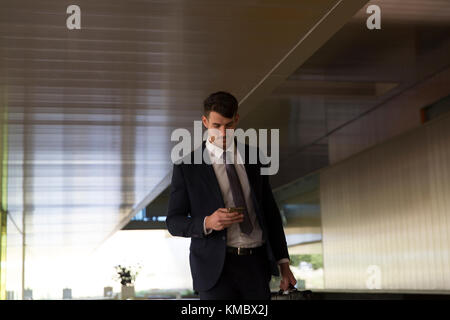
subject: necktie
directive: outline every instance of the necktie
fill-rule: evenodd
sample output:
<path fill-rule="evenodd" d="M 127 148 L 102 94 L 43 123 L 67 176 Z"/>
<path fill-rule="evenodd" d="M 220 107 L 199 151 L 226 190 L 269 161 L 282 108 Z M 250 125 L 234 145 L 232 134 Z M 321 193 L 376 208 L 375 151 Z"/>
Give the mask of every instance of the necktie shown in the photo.
<path fill-rule="evenodd" d="M 244 209 L 243 216 L 244 214 L 244 220 L 240 224 L 240 228 L 243 233 L 248 234 L 252 233 L 253 227 L 249 217 L 241 184 L 234 165 L 233 163 L 227 163 L 227 155 L 226 157 L 227 152 L 224 151 L 222 155 L 226 168 L 226 170 L 230 185 L 230 188 L 232 192 L 235 207 L 243 207 Z M 228 156 L 229 158 L 232 154 L 228 152 Z"/>

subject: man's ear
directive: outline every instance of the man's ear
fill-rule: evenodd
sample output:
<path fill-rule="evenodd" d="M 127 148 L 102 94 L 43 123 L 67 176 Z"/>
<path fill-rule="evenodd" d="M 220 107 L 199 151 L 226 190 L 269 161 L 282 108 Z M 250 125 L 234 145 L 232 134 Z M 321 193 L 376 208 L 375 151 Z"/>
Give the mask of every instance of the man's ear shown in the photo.
<path fill-rule="evenodd" d="M 234 123 L 235 127 L 238 122 L 239 120 L 239 115 L 240 114 L 236 113 L 234 121 Z"/>
<path fill-rule="evenodd" d="M 208 120 L 203 114 L 202 116 L 202 122 L 206 129 L 208 129 L 208 122 L 207 124 Z"/>

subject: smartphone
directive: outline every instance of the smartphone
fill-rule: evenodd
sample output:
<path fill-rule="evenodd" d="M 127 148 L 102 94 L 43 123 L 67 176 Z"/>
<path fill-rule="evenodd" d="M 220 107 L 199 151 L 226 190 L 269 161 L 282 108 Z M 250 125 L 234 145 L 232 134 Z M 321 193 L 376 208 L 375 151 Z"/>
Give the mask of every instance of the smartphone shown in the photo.
<path fill-rule="evenodd" d="M 231 208 L 227 208 L 228 212 L 229 213 L 234 212 L 238 212 L 242 214 L 244 213 L 245 208 L 243 207 L 229 207 Z"/>

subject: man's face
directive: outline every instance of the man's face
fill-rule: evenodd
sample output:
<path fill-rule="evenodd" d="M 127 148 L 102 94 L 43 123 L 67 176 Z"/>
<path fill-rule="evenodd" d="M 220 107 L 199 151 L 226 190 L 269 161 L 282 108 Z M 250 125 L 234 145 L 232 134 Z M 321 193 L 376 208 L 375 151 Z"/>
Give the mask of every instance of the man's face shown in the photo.
<path fill-rule="evenodd" d="M 238 121 L 239 117 L 238 113 L 232 118 L 228 118 L 224 117 L 220 114 L 214 111 L 211 111 L 208 117 L 202 116 L 202 121 L 204 125 L 208 130 L 208 138 L 210 142 L 224 149 L 227 147 L 227 142 L 226 129 L 232 129 L 228 138 L 229 144 L 232 140 L 232 135 Z"/>

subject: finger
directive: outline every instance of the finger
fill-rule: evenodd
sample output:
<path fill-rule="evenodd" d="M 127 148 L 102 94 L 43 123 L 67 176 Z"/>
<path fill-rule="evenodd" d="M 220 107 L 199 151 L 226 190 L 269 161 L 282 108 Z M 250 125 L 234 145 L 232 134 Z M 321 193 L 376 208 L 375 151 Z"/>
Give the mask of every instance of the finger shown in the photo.
<path fill-rule="evenodd" d="M 226 210 L 218 209 L 215 213 L 222 216 L 227 214 L 227 211 Z"/>
<path fill-rule="evenodd" d="M 219 212 L 219 216 L 224 218 L 228 218 L 238 216 L 239 214 L 240 213 L 232 212 L 234 213 L 223 212 Z"/>
<path fill-rule="evenodd" d="M 240 222 L 238 221 L 242 222 L 243 221 L 243 217 L 235 217 L 231 218 L 228 217 L 220 219 L 220 222 L 225 223 L 231 223 Z"/>
<path fill-rule="evenodd" d="M 233 219 L 242 218 L 245 216 L 242 214 L 239 213 L 235 214 L 228 214 L 223 217 L 225 219 Z"/>
<path fill-rule="evenodd" d="M 280 289 L 284 291 L 287 291 L 288 289 L 288 285 L 284 284 L 286 283 L 280 282 Z"/>
<path fill-rule="evenodd" d="M 219 216 L 221 219 L 226 219 L 230 217 L 231 216 L 227 213 L 225 212 L 221 212 L 220 211 Z"/>
<path fill-rule="evenodd" d="M 225 217 L 234 217 L 242 214 L 238 212 L 221 212 L 221 215 Z"/>
<path fill-rule="evenodd" d="M 238 216 L 238 217 L 229 218 L 223 219 L 228 222 L 232 222 L 243 221 L 243 217 Z"/>
<path fill-rule="evenodd" d="M 232 225 L 237 223 L 241 223 L 243 221 L 229 221 L 231 222 L 226 222 L 223 224 L 227 227 L 231 226 Z"/>

